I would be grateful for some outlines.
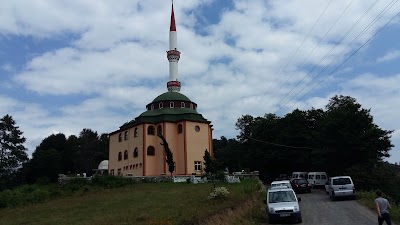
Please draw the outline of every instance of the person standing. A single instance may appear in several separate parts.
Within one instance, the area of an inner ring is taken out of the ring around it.
[[[385,220],[387,224],[387,225],[391,225],[391,219],[389,214],[389,210],[391,207],[391,206],[388,200],[382,197],[382,192],[380,191],[376,191],[376,195],[377,197],[375,200],[376,208],[378,215],[378,221],[379,225],[382,225]]]

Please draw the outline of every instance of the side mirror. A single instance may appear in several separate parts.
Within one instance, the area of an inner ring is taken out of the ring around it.
[[[301,198],[299,196],[298,199],[299,203],[301,200]]]

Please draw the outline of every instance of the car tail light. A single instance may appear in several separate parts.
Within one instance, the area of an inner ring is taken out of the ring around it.
[[[310,186],[310,183],[308,183],[308,186]]]

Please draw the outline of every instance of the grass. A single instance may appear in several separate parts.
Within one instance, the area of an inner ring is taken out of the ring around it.
[[[376,210],[374,201],[375,197],[376,199],[375,192],[369,191],[358,191],[357,194],[357,198],[359,202],[369,208],[375,212]],[[389,201],[391,205],[391,209],[389,211],[391,217],[393,222],[397,224],[400,224],[400,206],[395,204],[390,198],[386,197],[383,195],[382,197],[388,198]]]
[[[209,183],[205,184],[171,183],[140,183],[118,188],[104,190],[90,191],[79,195],[83,196],[73,196],[56,199],[41,203],[34,204],[18,207],[0,209],[0,225],[21,225],[25,224],[34,225],[62,225],[75,224],[86,225],[133,224],[137,225],[146,224],[158,225],[193,224],[200,224],[203,220],[227,209],[232,209],[243,204],[248,198],[254,196],[259,188],[258,181],[245,180],[241,183],[235,184],[218,183],[217,186],[225,186],[231,194],[225,199],[221,199],[215,200],[207,198],[210,193],[213,189],[213,185]],[[249,219],[253,217],[251,212],[248,216]],[[250,203],[248,207],[254,207]]]

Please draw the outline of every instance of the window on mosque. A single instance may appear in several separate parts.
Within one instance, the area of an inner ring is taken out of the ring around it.
[[[151,110],[154,110],[154,104],[151,105]]]
[[[201,171],[202,169],[202,165],[201,161],[194,161],[194,165],[195,171]]]
[[[159,109],[162,109],[163,107],[163,103],[161,101],[159,104]]]
[[[111,171],[110,169],[110,173],[113,177],[114,175],[114,169],[112,169]]]
[[[153,126],[149,126],[148,129],[147,134],[150,135],[155,135],[155,127]]]
[[[138,157],[138,150],[137,146],[134,150],[133,155],[134,158]]]
[[[185,108],[185,103],[183,102],[181,102],[181,108]]]
[[[125,131],[124,138],[124,140],[128,140],[128,131]]]
[[[122,133],[119,133],[118,141],[121,142],[122,140]]]
[[[135,128],[134,131],[134,137],[138,137],[138,128]]]
[[[122,174],[120,167],[118,170],[118,176],[121,176]]]
[[[128,151],[126,149],[124,152],[124,160],[128,159]]]
[[[118,155],[118,161],[121,161],[122,159],[122,152],[119,152]]]
[[[174,102],[171,101],[170,104],[170,108],[174,108]]]
[[[159,125],[157,127],[157,134],[159,134],[157,135],[162,134],[162,127],[163,126]]]
[[[149,146],[147,149],[147,155],[150,156],[154,156],[155,154],[155,148],[153,146]]]
[[[178,132],[178,133],[182,133],[183,131],[183,129],[182,124],[178,124],[177,128]]]
[[[193,103],[190,103],[190,108],[193,109]]]

